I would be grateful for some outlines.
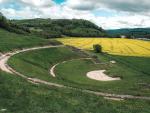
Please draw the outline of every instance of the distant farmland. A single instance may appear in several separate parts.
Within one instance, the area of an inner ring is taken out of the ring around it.
[[[109,52],[107,53],[116,55],[131,56],[139,56],[150,57],[150,43],[149,41],[145,41],[129,39],[125,39],[111,38],[62,38],[57,40],[61,41],[63,44],[68,45],[69,45],[84,49],[91,50],[93,49],[93,44],[99,44],[103,47],[103,51],[105,52]]]

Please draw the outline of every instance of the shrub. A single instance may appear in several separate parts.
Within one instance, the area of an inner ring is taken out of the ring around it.
[[[96,53],[102,53],[102,46],[98,44],[94,44],[96,45],[93,45],[93,48]]]

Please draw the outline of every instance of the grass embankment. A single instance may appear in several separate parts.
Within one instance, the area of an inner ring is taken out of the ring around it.
[[[14,49],[18,49],[27,48],[35,46],[41,46],[51,44],[53,44],[57,41],[43,39],[39,37],[31,35],[24,35],[12,33],[7,31],[0,28],[0,52],[6,52],[10,51]]]
[[[56,72],[57,76],[58,77],[54,78],[49,75],[49,68],[53,65],[59,62],[60,62],[74,58],[79,58],[82,56],[81,55],[71,51],[71,50],[65,47],[66,48],[53,48],[40,50],[32,51],[20,54],[14,56],[9,60],[9,64],[19,72],[20,72],[30,77],[32,77],[39,78],[44,80],[62,83],[66,85],[68,85],[80,88],[102,91],[112,93],[128,94],[139,95],[149,96],[150,92],[149,88],[150,80],[149,75],[145,73],[149,73],[150,62],[150,58],[137,58],[129,57],[115,57],[116,56],[109,57],[111,56],[98,55],[101,62],[108,62],[111,60],[115,59],[117,62],[117,64],[110,65],[108,64],[101,64],[97,65],[93,64],[94,63],[89,60],[76,60],[67,62],[63,64],[58,65],[58,67],[56,67]],[[111,76],[118,76],[122,78],[122,80],[118,81],[102,82],[89,79],[86,77],[86,73],[90,71],[96,70],[100,70],[98,69],[106,69],[107,71],[106,73]],[[141,68],[142,66],[138,65],[137,61],[143,62],[143,66],[148,66],[147,68]],[[120,62],[120,59],[121,58],[121,59],[124,63]],[[131,62],[133,66],[130,65]]]
[[[106,100],[101,97],[87,94],[70,90],[65,89],[61,89],[39,85],[34,85],[25,81],[22,79],[14,75],[7,74],[0,71],[0,113],[60,113],[58,112],[65,113],[77,113],[79,112],[86,113],[90,112],[95,113],[109,113],[107,112],[116,113],[129,113],[127,112],[134,113],[149,113],[150,107],[149,108],[150,104],[149,101],[137,100],[127,100],[118,102],[109,100]]]

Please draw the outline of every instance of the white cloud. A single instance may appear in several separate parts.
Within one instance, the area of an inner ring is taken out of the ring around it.
[[[21,2],[26,3],[24,4],[31,5],[37,7],[49,7],[55,4],[52,0],[21,0]]]
[[[125,6],[125,4],[131,4],[127,7],[136,5],[135,0],[126,1],[127,2],[120,0],[113,0],[109,1],[103,0],[68,0],[64,3],[60,5],[56,4],[54,1],[50,0],[18,0],[17,4],[18,2],[22,8],[18,10],[10,8],[0,8],[0,11],[9,18],[13,19],[15,18],[19,19],[32,18],[47,18],[60,19],[58,18],[65,19],[70,19],[74,18],[81,19],[86,19],[91,21],[104,28],[105,29],[119,28],[138,27],[149,27],[150,25],[150,20],[149,13],[141,13],[143,10],[138,13],[137,12],[133,10],[128,11],[128,13],[123,13],[123,15],[120,15],[120,12],[124,12],[123,8],[117,4],[118,4],[122,5],[124,3]],[[110,16],[108,17],[95,15],[92,11],[100,9],[108,10],[113,13],[113,11],[118,10],[118,14],[116,15]],[[142,6],[148,5],[149,2],[150,4],[150,1],[147,0],[143,0],[144,2],[145,3],[141,2]],[[6,0],[1,0],[0,0],[0,4],[3,4],[4,1],[6,2]],[[115,9],[111,11],[110,7],[115,7],[112,9]],[[138,4],[141,0],[136,0]],[[13,0],[9,0],[8,3],[11,1],[15,1]],[[138,7],[134,7],[135,9]],[[116,4],[115,6],[114,3],[116,3]],[[122,8],[122,9],[118,9],[120,8]]]
[[[4,2],[2,1],[4,0],[0,0],[0,3]]]
[[[17,10],[9,8],[7,9],[1,9],[1,11],[7,18],[14,19],[14,18],[18,19],[22,19],[25,18],[23,19],[28,18],[38,18],[40,16],[39,12],[37,12],[33,10],[29,7],[26,7],[22,10]]]
[[[124,28],[130,28],[145,27],[149,27],[150,25],[150,17],[141,15],[135,15],[131,16],[125,15],[126,16],[122,16],[108,17],[110,18],[104,17],[97,17],[94,19],[95,23],[99,24],[97,25],[103,25],[101,26],[107,29],[111,29]]]
[[[86,0],[88,1],[78,0],[67,0],[64,4],[69,7],[73,9],[86,10],[91,10],[96,8],[97,6],[98,5],[93,2]]]
[[[67,6],[74,9],[83,10],[89,10],[98,8],[102,7],[100,8],[109,8],[109,9],[122,11],[129,12],[137,12],[135,13],[139,12],[137,13],[141,12],[150,11],[150,6],[149,8],[150,0],[67,0],[66,3]]]
[[[9,0],[0,0],[0,4],[8,1]]]

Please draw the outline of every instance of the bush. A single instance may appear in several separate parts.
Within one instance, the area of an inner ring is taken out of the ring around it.
[[[102,53],[102,49],[101,45],[97,44],[93,45],[93,48],[96,53]]]

